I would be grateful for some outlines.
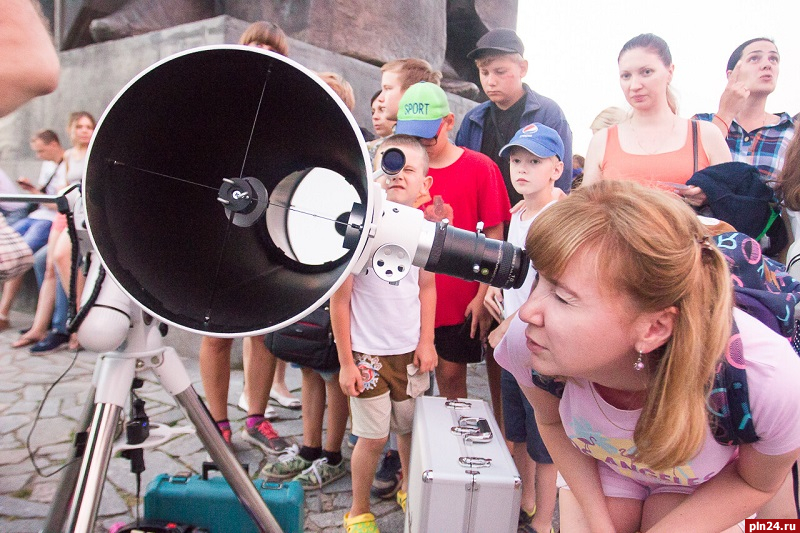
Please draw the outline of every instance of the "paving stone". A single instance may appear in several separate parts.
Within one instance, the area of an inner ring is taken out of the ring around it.
[[[0,465],[0,476],[23,474],[29,474],[34,472],[34,467],[30,461],[21,461],[15,464]]]
[[[30,444],[33,449],[44,446],[62,442],[71,442],[75,427],[75,423],[58,418],[40,418],[30,438]],[[20,438],[24,441],[27,437],[30,427],[26,427],[18,431]]]
[[[31,519],[21,519],[19,520],[0,520],[0,531],[7,533],[32,533],[40,530],[43,524],[43,520]]]
[[[106,482],[103,489],[103,493],[98,512],[98,516],[111,516],[130,512],[128,506],[112,483]]]
[[[376,503],[371,503],[370,507],[371,507],[373,513],[377,516],[382,516],[402,510],[393,498],[390,500],[381,500]]]
[[[81,405],[75,405],[75,406],[67,408],[62,407],[61,412],[62,415],[76,421],[78,421],[81,416],[83,412],[84,407]]]
[[[0,475],[0,494],[12,494],[24,488],[29,482],[32,476],[31,474],[27,473],[26,474],[8,475]],[[4,531],[1,528],[0,531]]]
[[[74,381],[72,382],[61,382],[54,388],[50,395],[52,397],[62,397],[77,394],[82,398],[85,398],[91,385],[86,381]]]
[[[151,391],[139,393],[139,396],[143,398],[149,402],[157,402],[162,404],[171,405],[175,405],[175,401],[170,394],[166,392],[163,388],[158,387]]]
[[[26,415],[13,415],[0,418],[0,433],[9,433],[18,429],[26,425],[30,422],[30,417]]]
[[[301,436],[303,431],[302,419],[299,418],[295,419],[272,421],[273,426],[278,433],[282,436]]]
[[[35,413],[38,408],[40,402],[36,401],[24,401],[19,401],[11,405],[11,407],[6,410],[4,414],[6,415],[26,413],[25,414]]]
[[[7,406],[16,402],[19,401],[19,397],[20,393],[18,392],[0,392],[0,403],[1,403]]]
[[[3,375],[0,375],[0,392],[11,392],[20,390],[24,385],[22,382],[17,381],[13,379],[16,373],[13,373],[7,376],[5,372]]]
[[[23,399],[31,401],[41,401],[44,396],[45,391],[45,387],[41,385],[27,385],[23,391]]]
[[[398,533],[403,532],[405,516],[401,509],[397,509],[397,510],[389,514],[376,518],[376,523],[381,532],[390,533],[394,532]]]
[[[151,416],[151,420],[167,425],[173,425],[177,424],[182,425],[191,425],[191,423],[177,406],[163,406],[167,408],[160,413]]]
[[[73,450],[74,445],[72,441],[68,441],[64,442],[56,443],[53,444],[42,446],[37,450],[37,455],[49,456],[58,455],[65,455]]]
[[[309,520],[316,526],[321,528],[334,527],[336,526],[341,527],[343,516],[342,512],[338,509],[333,511],[314,514],[309,516]]]
[[[15,449],[21,447],[22,443],[16,439],[15,435],[11,433],[2,434],[2,431],[0,431],[0,450],[4,450]],[[0,424],[4,419],[5,418],[0,418]]]
[[[63,399],[55,397],[47,399],[41,408],[39,416],[43,418],[50,418],[59,416],[60,412],[60,409]],[[40,405],[36,405],[36,409],[38,409]]]
[[[4,465],[15,464],[28,459],[29,456],[27,450],[23,449],[14,449],[5,451],[0,455],[0,465]]]
[[[203,450],[203,446],[198,437],[194,434],[190,434],[177,437],[158,447],[163,452],[175,457],[179,457],[197,452]]]
[[[9,496],[0,496],[0,515],[21,518],[46,517],[48,510],[48,505]]]
[[[142,492],[153,478],[160,474],[165,473],[171,474],[186,469],[183,465],[164,453],[156,449],[157,450],[145,450],[144,458],[146,469],[141,475],[141,480]],[[118,457],[112,457],[108,469],[107,478],[115,485],[132,494],[135,493],[135,475],[130,472],[130,462],[124,458]]]
[[[57,489],[57,484],[50,480],[43,480],[45,481],[40,481],[33,484],[33,488],[29,500],[49,504],[52,502]]]
[[[334,504],[334,508],[343,508],[348,509],[352,504],[352,492],[341,492],[335,495]]]

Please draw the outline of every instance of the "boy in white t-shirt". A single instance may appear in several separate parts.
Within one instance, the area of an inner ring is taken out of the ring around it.
[[[519,526],[519,532],[550,531],[556,500],[556,484],[557,470],[539,435],[532,408],[511,374],[502,369],[501,381],[502,408],[506,438],[511,444],[512,453],[523,482]],[[563,171],[564,145],[556,130],[535,122],[519,130],[507,145],[501,149],[500,156],[510,158],[510,176],[514,189],[523,196],[523,205],[512,217],[507,241],[524,248],[530,224],[541,212],[552,204],[555,183]],[[493,348],[498,345],[519,308],[529,296],[535,276],[534,268],[530,268],[523,284],[519,289],[502,290],[490,287],[483,303],[500,324],[489,336],[488,341]]]
[[[352,431],[358,438],[351,459],[353,497],[351,509],[344,517],[344,526],[347,532],[357,531],[365,533],[378,532],[374,516],[370,511],[370,490],[379,459],[391,429],[397,436],[398,448],[403,474],[402,488],[397,494],[397,502],[405,509],[414,404],[414,398],[428,389],[430,382],[428,373],[434,369],[438,359],[434,344],[434,323],[436,295],[434,274],[413,266],[396,287],[378,278],[370,267],[364,272],[350,276],[331,299],[331,320],[341,366],[339,380],[342,389],[350,398]],[[406,135],[393,135],[381,144],[381,153],[392,146],[400,149],[407,159],[401,173],[383,180],[388,200],[412,207],[418,197],[427,194],[433,179],[428,174],[428,161],[426,149],[413,137]]]

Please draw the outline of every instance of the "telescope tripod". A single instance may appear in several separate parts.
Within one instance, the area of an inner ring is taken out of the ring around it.
[[[163,346],[157,321],[151,320],[137,306],[132,306],[131,327],[122,351],[107,352],[100,355],[95,368],[89,402],[94,408],[86,408],[76,439],[74,462],[68,466],[62,476],[43,531],[47,533],[60,533],[65,527],[68,532],[93,533],[112,450],[114,437],[118,422],[136,373],[151,369],[165,390],[173,397],[195,428],[199,438],[238,498],[261,531],[272,533],[282,531],[250,479],[224,441],[207,409],[192,385],[188,374],[175,349]],[[119,290],[114,284],[108,283],[114,290]]]

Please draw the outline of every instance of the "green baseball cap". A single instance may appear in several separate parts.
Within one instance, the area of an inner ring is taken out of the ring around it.
[[[443,118],[451,114],[446,94],[439,86],[433,83],[423,81],[415,84],[408,88],[399,103],[395,133],[424,138],[432,138],[436,136]]]

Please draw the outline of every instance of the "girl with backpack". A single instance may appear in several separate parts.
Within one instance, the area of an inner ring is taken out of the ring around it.
[[[608,180],[575,191],[536,218],[528,234],[526,250],[539,276],[536,285],[496,352],[497,361],[513,374],[534,408],[541,436],[580,507],[588,530],[626,532],[649,531],[740,531],[738,524],[758,511],[780,488],[800,453],[800,361],[785,338],[734,306],[731,279],[725,256],[713,245],[695,214],[675,196],[628,181]],[[737,446],[717,431],[728,405],[718,400],[717,374],[723,364],[745,369],[750,409],[739,422],[753,425],[758,441]]]

